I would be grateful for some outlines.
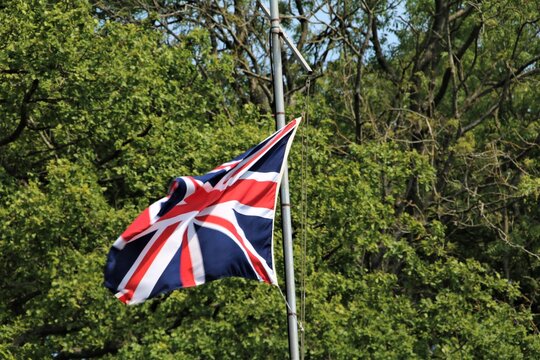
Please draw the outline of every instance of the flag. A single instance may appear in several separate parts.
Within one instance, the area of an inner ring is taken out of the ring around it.
[[[179,177],[174,180],[167,195],[144,210],[114,243],[109,252],[105,269],[105,286],[113,292],[119,300],[127,304],[136,304],[162,293],[175,289],[196,286],[212,280],[234,276],[254,279],[271,284],[277,284],[273,255],[273,232],[275,208],[279,186],[288,152],[301,119],[297,118],[259,144],[232,160],[221,165],[204,175]]]

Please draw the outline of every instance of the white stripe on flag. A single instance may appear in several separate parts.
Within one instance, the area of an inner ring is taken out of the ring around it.
[[[170,198],[167,196],[155,202],[149,206],[149,212],[150,224],[154,224],[156,222],[158,213],[161,209],[162,204],[167,201]]]
[[[206,279],[205,276],[205,272],[202,254],[199,239],[195,230],[193,223],[191,222],[188,227],[188,232],[187,234],[189,250],[193,272],[193,274],[196,285],[199,285],[204,283]]]
[[[257,172],[247,171],[238,178],[240,179],[251,180],[255,180],[261,182],[278,182],[280,174],[276,172]]]
[[[256,207],[245,205],[236,200],[232,200],[204,208],[197,216],[214,215],[219,217],[223,217],[223,214],[233,209],[240,213],[244,215],[251,216],[255,216],[262,217],[268,219],[273,220],[274,210],[272,209]]]
[[[129,304],[135,304],[146,300],[150,295],[157,282],[165,270],[180,247],[182,243],[183,234],[187,229],[189,222],[181,222],[165,242],[161,249],[149,267],[136,288]]]
[[[160,227],[156,232],[139,255],[131,267],[122,280],[118,287],[118,290],[121,291],[123,290],[142,261],[149,250],[157,239],[165,229],[165,227]]]
[[[122,236],[119,236],[115,242],[113,243],[113,247],[114,247],[119,250],[122,250],[125,246],[127,242],[126,242]]]

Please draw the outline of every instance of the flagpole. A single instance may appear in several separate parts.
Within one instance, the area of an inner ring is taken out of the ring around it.
[[[296,302],[292,237],[291,215],[287,164],[285,159],[284,165],[285,167],[280,189],[284,258],[287,308],[289,351],[291,360],[299,360],[298,334],[298,327],[296,313]],[[273,66],[273,73],[274,95],[276,126],[279,129],[285,126],[285,115],[283,83],[280,34],[281,30],[280,23],[278,5],[278,0],[270,0],[271,30],[271,47]]]

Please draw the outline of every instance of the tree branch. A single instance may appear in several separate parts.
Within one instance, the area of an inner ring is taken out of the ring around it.
[[[480,33],[482,26],[482,22],[473,28],[473,29],[465,42],[457,52],[454,57],[457,61],[461,61],[461,60],[465,53],[468,49],[475,41],[478,37]],[[439,105],[445,94],[447,90],[452,73],[452,70],[449,66],[445,71],[439,90],[435,96],[434,100],[435,108]]]
[[[371,24],[371,33],[372,31],[371,41],[374,47],[376,57],[377,61],[383,70],[390,76],[392,80],[395,80],[395,73],[386,60],[384,55],[382,51],[381,45],[378,36],[377,23],[376,16]]]
[[[120,344],[113,342],[107,342],[103,348],[97,349],[88,349],[75,352],[67,352],[61,351],[57,353],[53,358],[57,360],[72,359],[85,359],[90,358],[101,357],[108,354],[116,354],[120,348]]]
[[[507,85],[512,81],[521,79],[532,75],[536,75],[540,71],[539,67],[526,72],[523,71],[529,67],[540,60],[540,55],[537,55],[525,63],[521,66],[515,71],[511,71],[506,77],[500,80],[488,88],[481,91],[479,90],[475,93],[469,97],[464,105],[464,111],[467,111],[475,102],[477,100],[497,89]]]
[[[122,150],[123,149],[118,149],[113,152],[101,160],[97,161],[97,166],[102,166],[108,162],[116,158],[121,154]],[[141,133],[137,134],[137,137],[143,137],[147,135],[152,127],[152,124],[149,124]],[[134,141],[134,137],[130,139],[126,140],[122,143],[122,147],[123,147],[129,144]]]
[[[39,80],[34,79],[28,91],[24,96],[20,108],[20,120],[18,125],[14,132],[2,139],[0,139],[0,146],[4,146],[18,139],[18,138],[22,133],[25,127],[27,126],[29,117],[29,110],[28,105],[30,102],[33,95],[36,91],[39,84]]]

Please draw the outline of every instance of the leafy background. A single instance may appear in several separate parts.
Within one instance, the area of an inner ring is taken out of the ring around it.
[[[310,114],[289,156],[297,269],[305,279],[306,308],[305,357],[312,359],[349,359],[454,358],[525,359],[540,358],[538,319],[540,222],[538,208],[540,121],[537,97],[540,51],[539,7],[526,0],[497,1],[281,1],[282,22],[316,69],[308,92],[306,77],[288,53],[284,53],[288,116]],[[240,279],[229,279],[171,293],[139,306],[125,307],[102,286],[103,267],[109,247],[140,210],[162,196],[173,176],[200,174],[245,150],[272,132],[270,70],[267,55],[268,26],[254,1],[74,1],[14,0],[0,5],[0,78],[0,356],[4,358],[78,358],[283,359],[287,353],[285,306],[277,289]],[[276,251],[277,268],[282,276],[281,251]],[[276,250],[281,248],[280,232],[276,231]]]

